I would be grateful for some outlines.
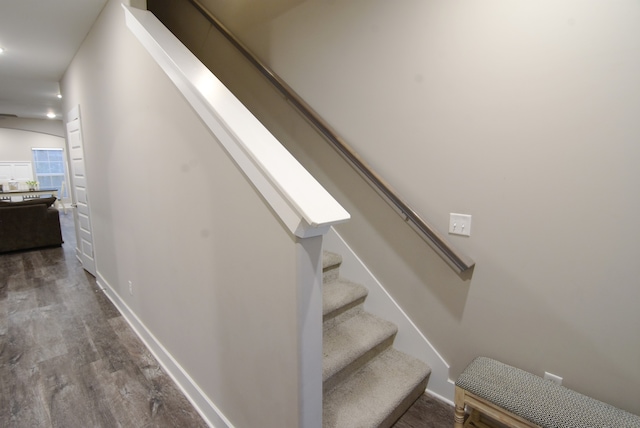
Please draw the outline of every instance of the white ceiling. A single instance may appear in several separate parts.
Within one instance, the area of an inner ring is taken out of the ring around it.
[[[105,4],[108,0],[0,0],[0,47],[5,50],[0,55],[0,115],[7,114],[25,118],[46,118],[46,113],[55,112],[57,120],[62,118],[62,102],[56,97],[59,93],[59,82],[80,45]]]

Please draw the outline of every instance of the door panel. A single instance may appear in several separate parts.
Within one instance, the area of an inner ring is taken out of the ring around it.
[[[96,276],[96,266],[90,216],[90,210],[87,181],[84,160],[84,155],[79,106],[68,113],[67,133],[67,141],[70,158],[72,185],[72,190],[74,201],[74,218],[76,226],[76,230],[77,244],[76,253],[85,270]]]

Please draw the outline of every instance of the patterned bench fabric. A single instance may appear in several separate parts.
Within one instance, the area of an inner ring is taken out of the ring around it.
[[[456,381],[456,385],[508,411],[544,428],[640,428],[640,417],[569,389],[522,370],[486,357],[478,357],[469,365]]]

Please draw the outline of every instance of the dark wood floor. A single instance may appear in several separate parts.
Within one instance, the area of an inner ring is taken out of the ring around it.
[[[95,279],[83,270],[75,257],[75,242],[72,214],[60,214],[65,244],[60,248],[52,248],[0,255],[0,427],[206,427],[204,422],[95,283]],[[454,409],[424,395],[396,424],[395,428],[436,428],[452,426]]]
[[[454,415],[454,411],[453,407],[431,397],[425,394],[423,394],[396,423],[392,428],[449,428],[453,427]]]

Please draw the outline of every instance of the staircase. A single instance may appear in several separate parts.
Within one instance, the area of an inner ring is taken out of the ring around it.
[[[339,270],[342,260],[340,255],[324,251],[323,259],[323,428],[368,428],[392,426],[424,391],[431,371],[425,363],[392,348],[397,329],[395,325],[364,311],[363,304],[367,296],[367,288],[340,277]]]

